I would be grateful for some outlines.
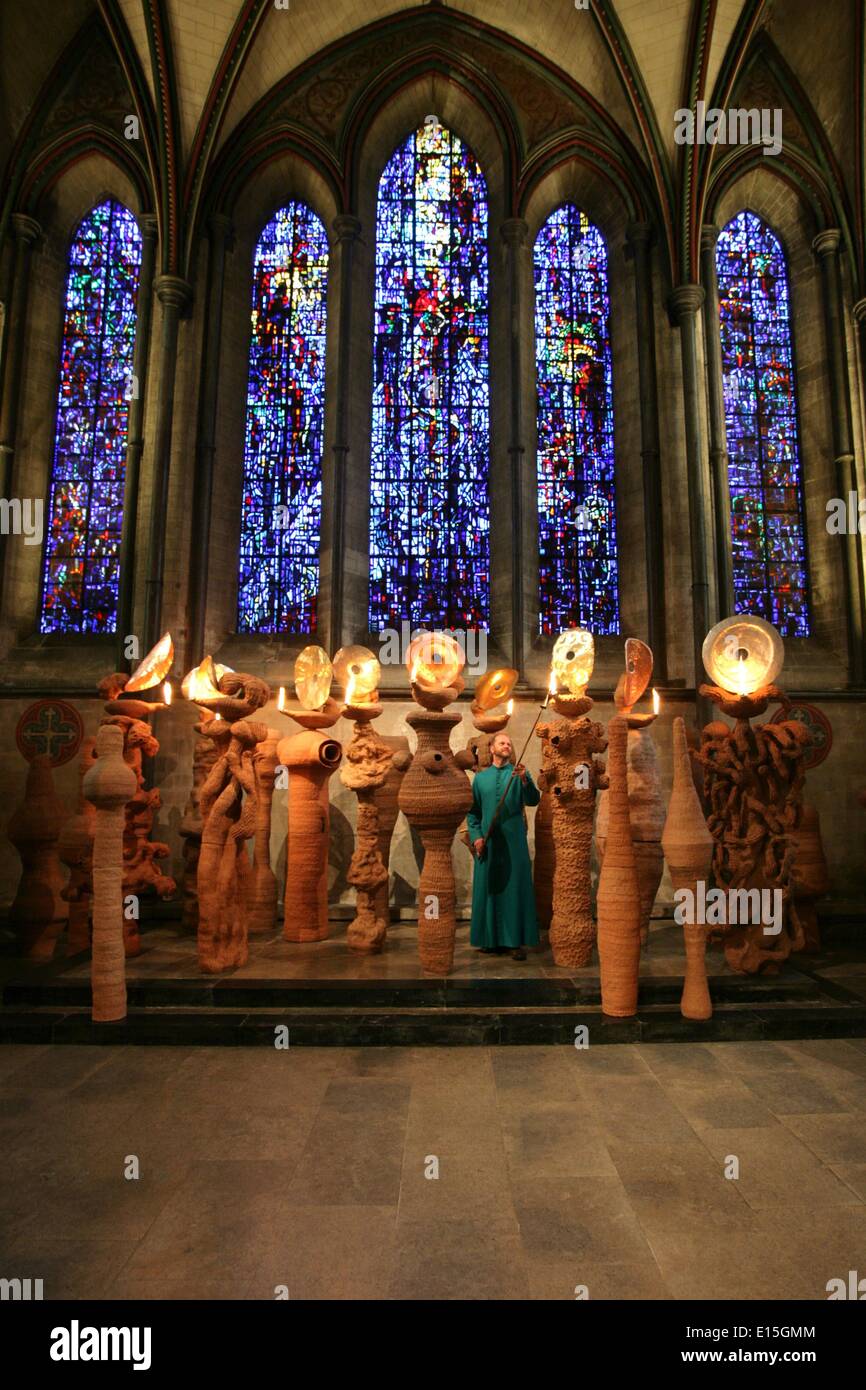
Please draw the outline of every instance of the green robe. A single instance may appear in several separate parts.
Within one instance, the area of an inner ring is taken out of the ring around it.
[[[538,929],[523,807],[539,805],[540,793],[527,771],[525,787],[518,776],[514,777],[481,861],[475,860],[470,941],[475,948],[515,947],[538,944]],[[473,785],[473,804],[467,820],[471,841],[482,838],[486,832],[513,770],[511,763],[498,768],[494,765],[476,774]]]

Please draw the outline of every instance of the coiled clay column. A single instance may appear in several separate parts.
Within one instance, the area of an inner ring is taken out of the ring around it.
[[[543,930],[549,930],[552,916],[553,888],[555,877],[556,856],[553,833],[553,810],[551,793],[544,790],[535,816],[534,829],[535,838],[533,876],[536,910],[539,928]]]
[[[712,860],[714,841],[705,820],[695,787],[683,718],[677,717],[673,724],[674,758],[674,777],[672,793],[662,838],[662,844],[674,891],[686,890],[690,891],[692,906],[697,904],[697,883],[707,884]],[[683,924],[686,960],[681,1012],[686,1019],[703,1020],[712,1017],[712,1005],[706,977],[706,928],[705,923],[685,920]]]
[[[323,940],[329,935],[327,877],[330,823],[328,781],[341,762],[342,748],[338,741],[316,730],[305,730],[282,739],[278,746],[279,762],[289,770],[288,831],[283,936],[288,941],[303,942]]]
[[[610,721],[608,729],[609,822],[606,849],[597,892],[598,939],[603,1013],[613,1017],[630,1017],[637,1012],[641,906],[629,811],[626,752],[628,731],[625,717],[617,716]]]
[[[357,793],[358,809],[355,850],[347,874],[348,881],[357,889],[356,914],[348,930],[348,946],[355,951],[375,953],[381,951],[385,943],[389,919],[388,886],[388,864],[391,836],[397,813],[397,795],[402,777],[409,760],[406,740],[402,740],[405,751],[399,752],[374,730],[371,723],[361,717],[368,712],[361,707],[346,709],[346,718],[357,720],[340,775],[343,784]]]
[[[424,860],[418,889],[418,939],[420,960],[425,973],[446,976],[452,968],[456,927],[456,892],[451,856],[451,848],[456,831],[472,805],[472,790],[468,779],[450,746],[450,731],[462,721],[459,715],[426,709],[408,714],[406,722],[417,734],[417,749],[400,789],[399,807],[419,833],[424,849]]]
[[[270,729],[265,739],[255,747],[252,759],[256,790],[255,811],[255,833],[252,876],[250,885],[249,916],[249,933],[264,934],[273,931],[276,921],[278,888],[277,880],[270,863],[270,841],[275,772],[278,762],[279,732]]]
[[[95,826],[93,852],[93,924],[91,969],[93,1022],[108,1022],[123,1019],[127,1013],[122,899],[123,895],[125,806],[139,789],[136,774],[124,759],[124,733],[118,725],[102,724],[97,735],[97,761],[84,777],[83,789],[85,797],[95,807]]]
[[[67,948],[69,955],[90,949],[90,921],[92,890],[92,860],[95,823],[95,811],[83,795],[83,779],[96,761],[96,740],[92,737],[83,739],[79,764],[79,795],[76,813],[66,821],[61,832],[58,847],[60,858],[70,869],[69,879],[61,895],[69,905]]]

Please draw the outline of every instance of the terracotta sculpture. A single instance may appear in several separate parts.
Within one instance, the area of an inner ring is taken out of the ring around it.
[[[92,858],[95,827],[95,810],[83,795],[83,779],[96,761],[96,739],[89,736],[82,741],[79,765],[79,794],[76,812],[66,820],[61,831],[58,846],[60,858],[70,871],[68,882],[62,892],[62,897],[69,905],[67,948],[69,955],[85,951],[90,948],[90,922],[92,891]]]
[[[255,784],[255,834],[253,850],[253,864],[249,898],[248,929],[251,934],[265,934],[274,930],[276,922],[278,890],[277,879],[270,862],[270,841],[275,772],[279,762],[278,753],[279,733],[269,728],[266,737],[254,746],[252,762]]]
[[[606,849],[597,892],[598,942],[603,1013],[615,1017],[629,1017],[637,1012],[641,908],[639,886],[632,840],[629,812],[626,752],[628,728],[625,718],[617,716],[610,721],[608,732],[609,823]]]
[[[814,805],[804,801],[796,824],[790,833],[794,853],[792,883],[794,908],[804,934],[804,950],[817,953],[822,946],[815,902],[830,890],[830,880],[828,866],[824,852],[818,811]]]
[[[93,852],[93,928],[91,970],[92,992],[92,1017],[95,1022],[117,1021],[126,1017],[125,957],[123,932],[124,806],[136,792],[137,782],[135,773],[124,758],[124,732],[116,723],[102,723],[97,738],[97,760],[85,776],[83,789],[87,800],[95,807],[95,828]]]
[[[550,791],[543,791],[534,821],[534,854],[533,877],[537,918],[540,930],[549,930],[551,919],[556,860],[553,833],[553,812],[552,797]]]
[[[267,738],[268,727],[249,718],[271,698],[267,683],[249,674],[225,671],[213,685],[212,692],[194,692],[195,702],[219,716],[207,724],[207,732],[217,746],[215,762],[201,789],[200,800],[203,826],[198,868],[198,895],[199,911],[198,944],[199,966],[207,974],[242,966],[248,960],[248,931],[252,871],[244,844],[255,834],[258,798],[253,761],[255,747]]]
[[[354,723],[353,737],[347,749],[340,775],[342,783],[357,793],[358,813],[355,849],[346,878],[357,890],[356,914],[348,930],[348,943],[351,949],[361,952],[377,953],[384,948],[389,920],[388,882],[388,861],[391,835],[396,818],[398,789],[409,762],[408,747],[404,739],[405,751],[398,751],[395,740],[387,741],[377,734],[371,723],[382,712],[374,697],[372,703],[347,706],[343,715]]]
[[[160,747],[147,721],[156,710],[164,708],[162,683],[174,657],[170,635],[166,634],[131,676],[120,672],[105,677],[99,684],[99,694],[106,702],[102,723],[120,728],[124,742],[124,757],[136,777],[136,790],[125,811],[123,898],[153,892],[161,898],[170,898],[176,890],[175,880],[162,873],[157,861],[170,855],[168,844],[150,841],[154,815],[161,805],[159,789],[146,789],[142,766],[143,758],[154,759]],[[124,943],[127,956],[135,956],[142,951],[138,917],[124,915]]]
[[[288,830],[283,936],[286,940],[300,942],[323,940],[329,935],[327,878],[330,825],[328,781],[341,762],[342,746],[333,738],[318,730],[310,729],[283,738],[278,745],[278,757],[289,773]]]
[[[208,710],[201,710],[201,720],[194,725],[195,739],[193,746],[193,781],[178,832],[184,841],[183,850],[184,871],[183,878],[182,925],[185,931],[198,932],[198,898],[197,873],[201,842],[202,824],[200,801],[201,788],[212,769],[217,756],[217,745],[208,733],[208,726],[214,717]]]
[[[614,701],[621,715],[628,720],[627,754],[629,809],[635,858],[641,897],[641,944],[647,945],[650,916],[663,873],[664,859],[660,841],[665,815],[656,749],[651,727],[658,712],[635,713],[633,707],[644,693],[652,674],[653,661],[651,649],[638,639],[629,638],[626,642],[626,671],[619,681],[614,696]],[[603,862],[607,830],[609,793],[603,791],[599,799],[596,838],[600,866]]]
[[[786,695],[771,682],[781,669],[784,653],[781,639],[773,627],[750,614],[725,620],[709,633],[704,645],[704,661],[711,676],[726,683],[700,688],[736,724],[733,729],[718,720],[704,727],[700,755],[710,809],[708,824],[715,841],[713,863],[715,883],[731,898],[731,889],[779,890],[785,916],[779,933],[768,932],[764,922],[711,927],[711,934],[722,936],[728,965],[743,973],[776,973],[792,950],[802,950],[806,939],[791,892],[796,830],[801,820],[804,776],[804,758],[812,738],[805,726],[794,720],[753,726],[750,720],[765,711],[771,698],[786,703]]]
[[[596,793],[608,785],[603,761],[599,756],[608,746],[603,726],[585,717],[593,702],[588,696],[558,695],[550,702],[555,711],[565,717],[557,721],[540,723],[536,732],[542,741],[542,768],[538,786],[550,795],[552,834],[555,859],[549,937],[555,965],[576,969],[589,963],[595,938],[591,898],[591,856]]]
[[[63,897],[64,877],[58,852],[58,842],[66,812],[55,793],[51,764],[47,754],[38,754],[29,763],[23,800],[8,821],[7,835],[21,858],[22,872],[15,898],[9,912],[9,925],[17,937],[21,953],[32,960],[44,962],[52,959],[57,940],[68,918],[68,906]]]
[[[684,1017],[695,1020],[704,1020],[712,1017],[712,1006],[706,977],[706,925],[695,919],[699,900],[698,883],[708,886],[713,850],[713,838],[707,826],[694,783],[684,720],[677,717],[673,722],[674,770],[673,788],[662,838],[662,845],[675,892],[686,891],[691,895],[686,901],[683,925],[686,963],[681,1008]]]

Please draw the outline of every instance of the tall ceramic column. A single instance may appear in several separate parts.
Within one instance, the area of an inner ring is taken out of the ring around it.
[[[30,272],[33,249],[43,233],[39,223],[31,217],[21,213],[13,215],[11,219],[15,240],[10,296],[3,349],[3,375],[0,396],[0,497],[8,498],[15,481],[15,456],[27,323]],[[0,537],[0,591],[3,584],[7,536]]]
[[[168,506],[168,491],[173,422],[179,319],[191,302],[191,288],[185,280],[172,274],[157,277],[154,285],[157,296],[162,306],[162,316],[157,363],[158,398],[153,428],[153,458],[144,624],[143,649],[148,650],[156,644],[161,634],[162,604]]]
[[[157,219],[155,215],[148,215],[141,218],[139,223],[142,235],[142,258],[140,267],[133,365],[134,388],[129,405],[127,424],[127,439],[119,580],[117,634],[117,666],[120,671],[126,669],[125,638],[134,631],[134,591],[141,462],[144,440],[143,432],[147,376],[151,341],[153,282],[157,240]]]
[[[731,535],[729,470],[723,385],[716,248],[720,229],[714,225],[705,225],[701,233],[701,274],[704,291],[704,330],[708,402],[709,450],[713,505],[713,528],[715,539],[717,583],[717,604],[712,616],[712,625],[734,611]]]
[[[510,218],[502,223],[501,234],[507,249],[507,277],[509,300],[509,441],[508,446],[509,468],[511,551],[509,572],[513,577],[511,588],[511,663],[517,669],[523,672],[526,622],[526,609],[524,587],[524,530],[526,514],[524,491],[527,484],[525,476],[527,453],[522,386],[523,382],[522,361],[523,328],[522,319],[522,258],[527,244],[528,224],[521,218]]]
[[[692,577],[692,642],[697,722],[702,726],[710,717],[710,704],[698,693],[701,682],[703,640],[711,626],[710,571],[710,549],[712,542],[707,484],[700,415],[700,394],[703,388],[698,367],[698,313],[704,301],[704,292],[700,285],[682,283],[672,291],[669,300],[671,314],[680,329],[686,457],[689,507],[688,522]]]
[[[825,229],[815,237],[811,247],[818,258],[821,270],[831,400],[834,458],[838,495],[847,502],[849,494],[858,491],[854,457],[852,413],[849,387],[839,247],[841,235],[838,229]],[[861,686],[866,678],[864,594],[864,559],[857,533],[845,535],[845,574],[849,655],[849,680],[852,685]]]
[[[216,425],[226,253],[232,236],[232,223],[224,214],[215,214],[209,221],[209,250],[206,307],[200,380],[193,505],[196,522],[191,538],[188,645],[189,659],[197,663],[205,652],[204,639],[214,465],[216,449]]]
[[[352,299],[354,250],[361,232],[361,221],[349,214],[341,214],[334,219],[329,282],[338,286],[337,345],[336,376],[332,401],[334,425],[330,475],[324,478],[322,528],[323,544],[321,584],[320,589],[324,602],[321,618],[324,628],[322,639],[325,646],[333,652],[344,644],[346,621],[344,614],[346,578],[345,559],[347,549],[356,550],[347,525],[347,475],[350,433],[349,428],[352,357],[351,347],[353,322]],[[348,519],[354,524],[366,519],[356,518],[353,506]]]
[[[115,725],[102,724],[97,735],[97,760],[85,776],[83,787],[85,797],[95,808],[95,828],[93,852],[93,923],[91,969],[92,993],[92,1017],[95,1022],[119,1021],[126,1016],[126,992],[122,905],[124,805],[136,792],[136,776],[123,759],[123,731]]]
[[[660,445],[651,252],[654,231],[648,223],[631,223],[627,230],[627,245],[634,264],[636,307],[636,348],[639,384],[642,476],[643,480],[648,642],[653,652],[657,680],[663,686],[667,680],[666,628],[665,612],[663,518],[660,463]]]

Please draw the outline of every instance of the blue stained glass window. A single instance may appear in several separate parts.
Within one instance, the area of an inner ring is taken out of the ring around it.
[[[808,636],[810,621],[802,481],[792,350],[787,266],[783,249],[768,225],[753,213],[744,210],[730,221],[719,236],[716,253],[720,308],[720,323],[731,508],[732,561],[736,613],[754,613],[773,623],[783,636]]]
[[[550,216],[535,241],[534,256],[537,407],[538,434],[537,477],[539,541],[539,631],[550,635],[575,625],[601,635],[620,631],[614,464],[612,377],[606,247],[599,230],[573,205],[564,205]]]
[[[373,631],[408,620],[417,626],[487,627],[489,616],[488,198],[485,180],[471,151],[451,132],[431,120],[413,134],[393,153],[379,184],[376,230],[374,380],[371,468],[370,571],[369,619]]]
[[[316,628],[319,576],[328,258],[328,242],[324,225],[310,208],[293,201],[274,215],[263,231],[255,250],[245,442],[238,608],[238,632],[312,632]]]
[[[110,633],[116,630],[129,402],[135,386],[132,374],[138,287],[142,247],[140,230],[132,213],[112,199],[93,209],[78,226],[69,252],[55,437],[44,555],[40,626],[42,633]]]

